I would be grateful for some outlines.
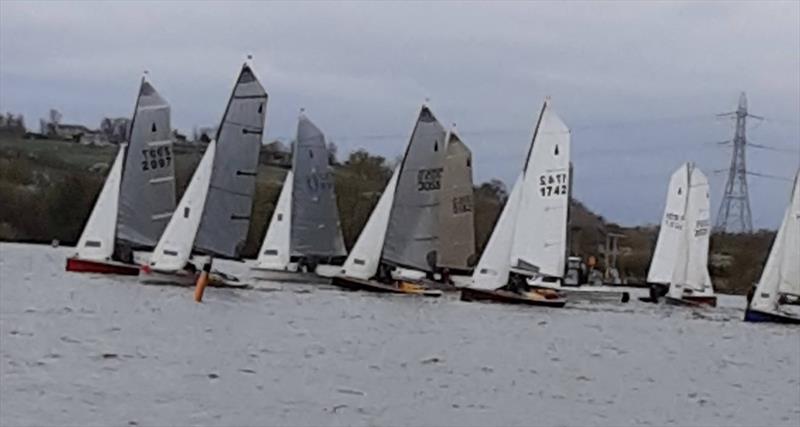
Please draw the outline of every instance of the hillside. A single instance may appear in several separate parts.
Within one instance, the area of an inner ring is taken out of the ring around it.
[[[54,238],[69,246],[75,243],[89,214],[117,148],[88,146],[53,140],[24,140],[20,138],[0,135],[0,240],[50,243]],[[624,227],[608,222],[578,201],[572,201],[570,212],[570,240],[571,254],[588,258],[591,254],[602,260],[606,234],[610,232],[624,235],[620,242],[619,270],[623,277],[635,281],[644,281],[657,234],[657,227]],[[391,165],[387,159],[357,150],[335,166],[338,203],[346,247],[351,247],[360,232],[391,174]],[[711,245],[712,257],[710,269],[716,288],[722,292],[743,293],[758,278],[774,234],[765,230],[749,235],[712,235]],[[255,257],[270,218],[286,173],[285,168],[267,164],[268,155],[261,153],[252,220],[245,249],[245,257]],[[476,240],[479,252],[483,249],[507,196],[507,190],[501,181],[493,180],[475,186],[475,222]],[[204,150],[199,144],[175,145],[176,161],[176,179],[179,196],[183,192]]]

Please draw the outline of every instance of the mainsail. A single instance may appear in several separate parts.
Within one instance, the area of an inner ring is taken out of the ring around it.
[[[77,244],[77,257],[82,259],[101,260],[107,260],[111,258],[114,248],[115,227],[117,220],[118,204],[125,147],[120,147],[104,184]]]
[[[570,144],[570,131],[549,106],[549,101],[544,102],[523,172],[522,191],[511,253],[511,267],[518,272],[535,274],[553,277],[563,277],[565,267],[567,218],[569,198]]]
[[[493,290],[506,286],[511,271],[525,275],[538,276],[563,277],[565,264],[567,212],[569,199],[570,131],[545,101],[540,114],[522,174],[517,179],[473,275],[471,288]]]
[[[777,233],[751,303],[752,308],[768,312],[776,312],[780,293],[800,295],[800,252],[800,170],[795,175],[790,202],[785,211],[782,223]]]
[[[383,260],[389,264],[433,273],[436,267],[439,232],[439,200],[445,152],[445,130],[427,106],[423,106],[421,110],[401,165],[383,249]]]
[[[448,136],[442,181],[439,226],[439,235],[448,237],[444,239],[439,239],[438,259],[437,266],[462,271],[473,269],[475,261],[475,241],[473,203],[472,160],[470,150],[458,137],[455,130],[451,130]]]
[[[323,133],[302,113],[298,122],[297,137],[293,155],[293,181],[291,203],[291,255],[306,256],[331,257],[342,256],[346,254],[341,231],[336,198],[333,171],[330,165],[330,158]]]
[[[210,255],[232,258],[238,258],[245,242],[249,228],[259,155],[266,112],[267,94],[249,65],[245,63],[242,68],[217,133],[215,155],[208,196],[195,243],[195,250]]]
[[[142,80],[131,125],[122,173],[119,204],[119,216],[116,227],[117,240],[136,248],[153,248],[167,224],[175,207],[174,155],[172,149],[170,117],[170,106],[159,94],[145,75]]]

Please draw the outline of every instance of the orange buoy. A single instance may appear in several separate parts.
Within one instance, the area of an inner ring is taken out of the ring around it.
[[[202,302],[204,291],[209,282],[209,278],[211,267],[211,262],[209,262],[204,264],[203,268],[197,279],[195,288],[194,297],[195,302]]]

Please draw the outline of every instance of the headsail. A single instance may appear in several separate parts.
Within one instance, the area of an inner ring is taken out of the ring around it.
[[[454,270],[470,270],[475,264],[475,241],[473,201],[472,161],[470,149],[459,139],[454,129],[449,132],[443,171],[439,222],[440,236],[447,236],[447,239],[439,239],[438,260],[438,267],[444,267]]]
[[[390,216],[383,252],[383,260],[393,265],[425,271],[433,272],[436,267],[439,232],[439,200],[445,150],[445,130],[432,113],[428,106],[423,106],[421,110],[404,157],[402,163]]]
[[[751,305],[755,309],[770,312],[777,310],[779,294],[783,293],[800,295],[800,246],[800,171],[795,174],[790,203],[785,211],[782,223],[777,233],[756,289]]]
[[[195,239],[206,204],[215,156],[216,141],[211,141],[191,179],[189,184],[168,224],[158,242],[149,261],[149,267],[164,271],[175,271],[183,268],[191,257]]]
[[[647,278],[647,283],[655,283],[668,284],[672,281],[672,277],[684,231],[685,225],[685,215],[688,198],[689,178],[688,164],[684,164],[672,174],[669,185],[664,213],[660,228],[654,253],[651,262]]]
[[[365,226],[362,230],[355,244],[351,250],[346,260],[342,271],[343,275],[366,280],[372,278],[377,272],[381,257],[381,250],[384,244],[392,206],[394,200],[400,169],[398,165],[386,186],[377,204],[373,210]]]
[[[260,268],[283,270],[287,268],[291,260],[290,246],[291,232],[291,223],[292,203],[291,199],[293,190],[293,174],[290,170],[285,178],[283,187],[281,191],[258,256],[256,264]]]
[[[120,189],[120,183],[125,149],[123,145],[119,150],[87,222],[77,244],[77,257],[84,259],[97,260],[108,260],[112,255],[114,248],[114,241]]]
[[[167,224],[175,207],[174,158],[172,149],[170,115],[170,105],[159,95],[146,76],[142,79],[131,126],[122,173],[119,206],[119,216],[116,229],[117,239],[137,248],[153,248]]]
[[[233,258],[238,257],[246,239],[250,222],[258,161],[266,112],[267,94],[259,82],[250,66],[245,62],[237,80],[217,134],[216,150],[208,197],[195,244],[196,250],[211,255]]]
[[[291,200],[291,251],[293,255],[328,257],[342,256],[346,254],[342,236],[335,191],[335,181],[328,151],[323,133],[302,113],[298,121],[297,138],[293,155],[293,190]]]
[[[531,145],[523,174],[522,191],[511,253],[511,268],[519,272],[538,274],[553,277],[563,277],[565,268],[567,220],[569,197],[570,147],[570,130],[552,110],[545,100]]]
[[[520,174],[515,183],[478,263],[473,274],[471,287],[479,289],[495,290],[505,286],[508,282],[510,269],[511,249],[514,237],[516,220],[522,192],[523,174]]]

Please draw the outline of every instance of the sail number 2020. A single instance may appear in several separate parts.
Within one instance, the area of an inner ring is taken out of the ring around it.
[[[160,147],[141,150],[143,158],[141,162],[143,171],[152,170],[170,166],[171,162],[171,151],[169,146],[158,146]]]
[[[557,173],[553,174],[542,174],[539,178],[539,187],[542,197],[549,197],[559,195],[566,195],[568,191],[567,189],[568,177],[566,173]]]

